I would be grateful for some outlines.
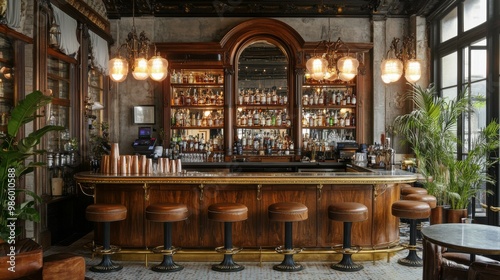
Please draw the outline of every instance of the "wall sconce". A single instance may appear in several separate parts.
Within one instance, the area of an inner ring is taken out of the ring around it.
[[[405,36],[403,40],[401,48],[399,45],[400,39],[394,38],[385,59],[381,62],[381,77],[383,82],[387,84],[398,81],[404,72],[407,82],[414,83],[420,79],[421,75],[421,62],[415,58],[415,40],[413,36]]]
[[[151,44],[149,39],[143,30],[138,37],[135,26],[135,1],[133,1],[133,24],[132,31],[128,33],[126,42],[119,47],[117,56],[108,62],[109,73],[110,79],[116,82],[123,82],[126,78],[130,67],[134,78],[138,80],[144,80],[149,77],[156,81],[162,81],[168,76],[168,61],[156,53],[156,46],[154,51],[155,55],[148,60],[149,51]],[[126,49],[126,58],[121,57],[120,52],[124,49]]]
[[[310,77],[316,80],[324,80],[333,81],[339,79],[346,82],[351,80],[358,74],[359,61],[355,58],[349,55],[349,47],[339,38],[336,42],[324,41],[319,42],[316,49],[322,45],[326,48],[326,52],[321,55],[315,55],[306,62],[306,68],[308,69]],[[345,55],[340,54],[341,49],[343,50],[347,49],[347,54]]]

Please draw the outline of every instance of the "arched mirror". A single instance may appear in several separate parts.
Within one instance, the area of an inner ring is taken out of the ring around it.
[[[278,45],[267,40],[256,40],[243,47],[237,59],[237,80],[234,100],[236,104],[235,126],[236,148],[233,152],[237,155],[246,155],[271,156],[289,155],[293,153],[294,146],[291,136],[290,98],[289,81],[289,59],[285,51]]]

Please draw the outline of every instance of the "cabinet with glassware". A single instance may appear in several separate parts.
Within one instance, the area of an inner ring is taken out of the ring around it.
[[[14,66],[14,51],[13,46],[11,40],[6,36],[0,33],[0,134],[3,134],[7,132],[7,126],[10,112],[14,104],[14,83],[12,70]]]
[[[224,78],[222,69],[172,69],[170,76],[170,108],[169,112],[170,130],[168,134],[170,136],[168,148],[166,146],[166,156],[172,158],[181,158],[183,162],[216,161],[224,161],[224,107],[225,101]]]
[[[357,104],[358,97],[355,84],[351,82],[340,82],[332,83],[324,82],[320,83],[311,79],[307,79],[302,86],[301,105],[302,149],[305,155],[311,155],[314,157],[316,153],[320,153],[326,158],[333,158],[333,153],[336,143],[341,142],[355,142],[358,115]]]
[[[47,84],[49,92],[53,98],[48,111],[47,124],[62,126],[66,130],[50,132],[47,139],[47,166],[50,170],[51,182],[51,189],[43,191],[54,196],[75,193],[76,189],[72,181],[72,174],[70,169],[77,164],[77,155],[78,145],[76,138],[72,138],[70,132],[72,129],[71,110],[72,98],[75,90],[72,81],[74,76],[76,61],[72,58],[68,57],[50,49],[47,61]]]
[[[288,59],[282,49],[273,42],[260,40],[249,44],[242,50],[238,62],[238,86],[234,97],[235,109],[233,126],[234,130],[233,159],[241,161],[276,161],[278,157],[282,161],[293,161],[294,145],[292,130],[293,126],[292,119],[291,100],[288,77]]]

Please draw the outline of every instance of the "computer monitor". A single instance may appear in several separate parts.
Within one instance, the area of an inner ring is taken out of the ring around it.
[[[141,139],[150,139],[152,135],[152,128],[150,127],[139,127],[138,138]]]

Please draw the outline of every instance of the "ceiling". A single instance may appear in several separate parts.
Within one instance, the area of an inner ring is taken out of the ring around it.
[[[415,14],[422,16],[428,15],[440,0],[317,0],[283,0],[279,1],[271,0],[213,0],[209,1],[193,0],[184,1],[178,0],[135,0],[135,8],[132,0],[103,0],[109,19],[118,19],[122,17],[132,17],[133,13],[137,17],[143,16],[166,17],[323,17],[327,16],[334,17],[367,17],[379,15],[391,17],[404,17]]]

